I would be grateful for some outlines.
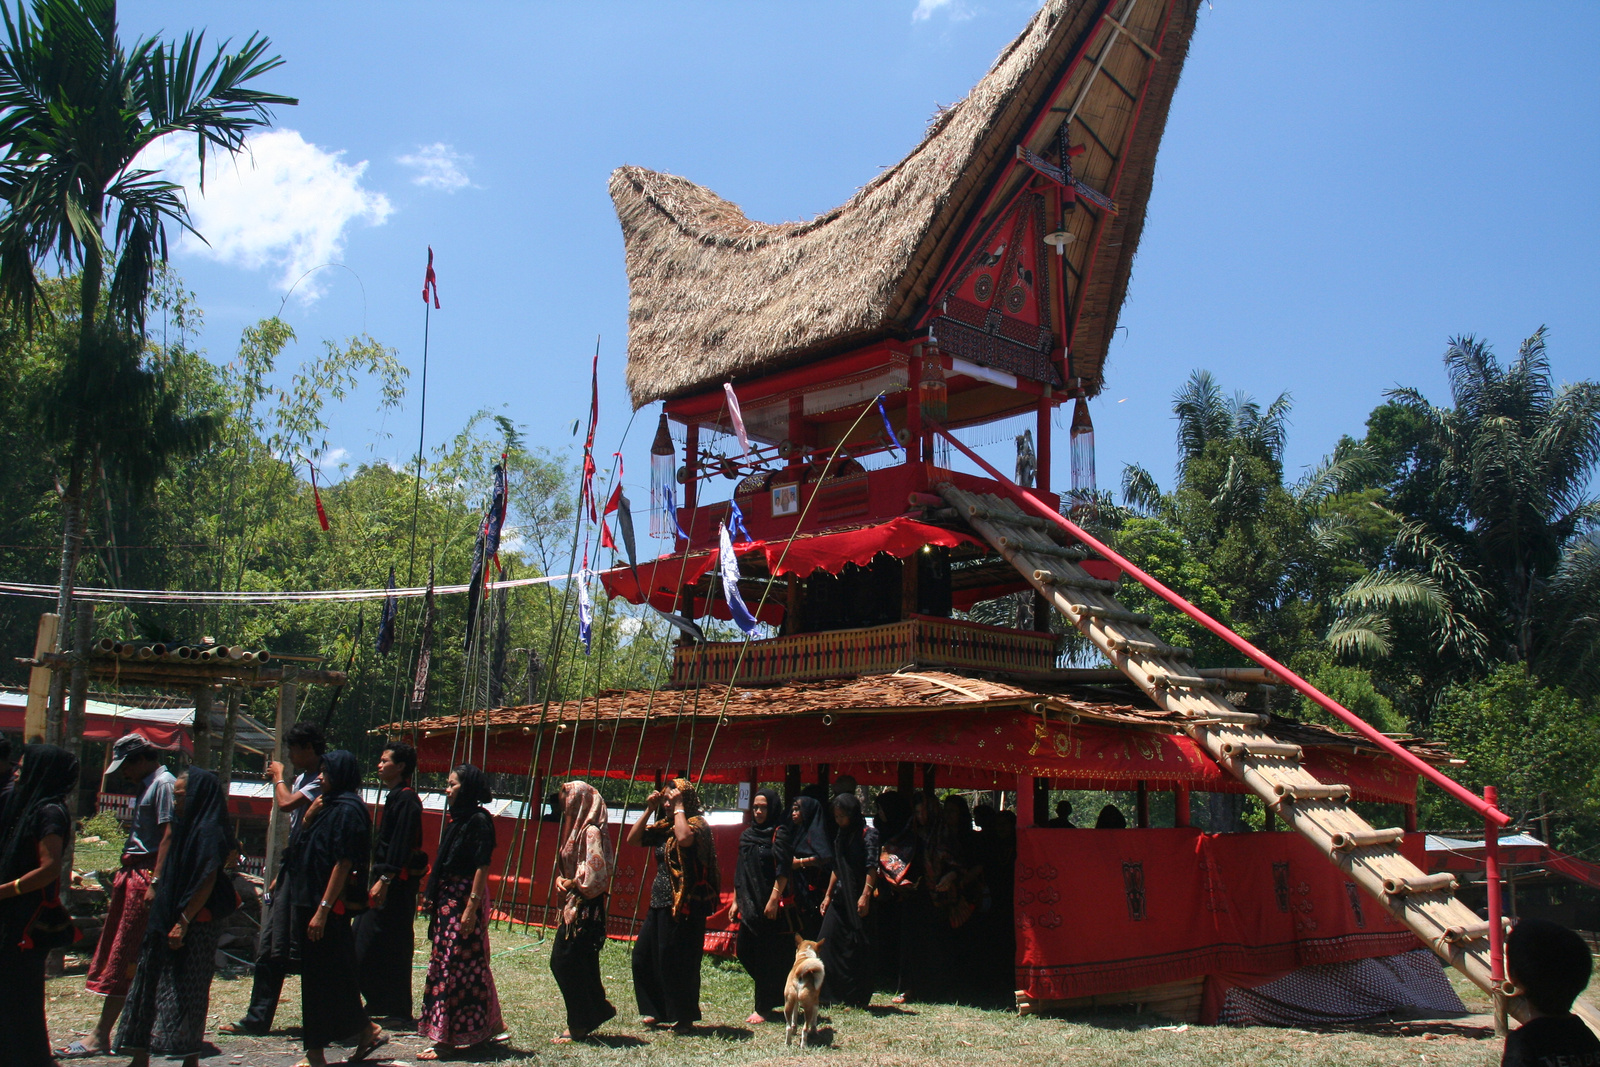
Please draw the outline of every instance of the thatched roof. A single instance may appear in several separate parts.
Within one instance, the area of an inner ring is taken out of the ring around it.
[[[610,188],[625,238],[630,297],[628,384],[636,406],[698,391],[882,337],[907,334],[928,303],[939,273],[1026,136],[1033,151],[1049,152],[1057,121],[1034,122],[1050,107],[1071,108],[1109,32],[1103,27],[1083,62],[1070,66],[1105,9],[1091,0],[1049,0],[965,99],[940,113],[917,148],[840,207],[804,222],[768,224],[750,221],[736,205],[685,179],[626,165],[613,172]],[[1073,338],[1073,370],[1095,392],[1143,223],[1156,151],[1193,30],[1198,0],[1127,1],[1114,5],[1140,47],[1121,36],[1082,101],[1078,118],[1097,135],[1077,163],[1079,177],[1103,191],[1117,172],[1117,214],[1107,216],[1095,242],[1095,261]],[[1134,105],[1146,73],[1143,51],[1152,41],[1161,43],[1141,105]],[[1074,255],[1088,257],[1091,241],[1080,239]]]

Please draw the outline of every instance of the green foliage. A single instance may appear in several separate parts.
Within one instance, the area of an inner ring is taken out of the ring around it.
[[[1406,732],[1407,723],[1403,715],[1396,711],[1392,701],[1375,687],[1371,672],[1357,667],[1323,664],[1306,678],[1313,686],[1381,731],[1388,733]],[[1308,699],[1300,698],[1300,718],[1345,730],[1344,725]]]
[[[1499,790],[1501,808],[1525,824],[1545,816],[1551,820],[1556,845],[1577,849],[1593,841],[1600,822],[1600,708],[1561,689],[1542,685],[1520,665],[1504,664],[1480,682],[1450,688],[1436,712],[1433,733],[1466,763],[1453,775],[1469,786],[1495,785]]]

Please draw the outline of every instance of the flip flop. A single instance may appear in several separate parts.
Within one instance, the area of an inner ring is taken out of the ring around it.
[[[73,1059],[112,1055],[108,1050],[89,1049],[78,1039],[74,1039],[69,1046],[54,1051],[57,1059]]]
[[[362,1042],[348,1058],[346,1062],[352,1063],[362,1061],[373,1052],[387,1044],[389,1040],[388,1034],[380,1030],[377,1034]]]

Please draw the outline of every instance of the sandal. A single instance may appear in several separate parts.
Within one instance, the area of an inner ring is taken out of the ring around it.
[[[91,1049],[84,1045],[81,1039],[74,1039],[69,1046],[55,1050],[55,1056],[59,1059],[68,1059],[85,1058],[113,1054],[107,1049]]]
[[[242,1021],[221,1024],[216,1028],[218,1033],[237,1036],[264,1036],[270,1031],[251,1026]]]
[[[375,1033],[369,1034],[348,1058],[346,1062],[352,1063],[362,1061],[374,1051],[388,1043],[389,1037],[380,1028]]]
[[[418,1052],[415,1057],[418,1061],[429,1062],[440,1060],[439,1050],[435,1047],[428,1047]]]

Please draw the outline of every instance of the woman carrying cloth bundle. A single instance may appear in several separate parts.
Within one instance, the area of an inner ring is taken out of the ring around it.
[[[182,1059],[186,1067],[196,1067],[203,1052],[214,959],[223,919],[239,904],[228,871],[237,856],[237,844],[227,822],[225,793],[215,773],[192,767],[175,783],[174,796],[177,816],[153,901],[138,966],[120,1021],[115,1044],[118,1052],[134,1054],[130,1067],[146,1067],[152,1052],[170,1059]]]
[[[717,909],[720,900],[719,879],[713,836],[692,783],[676,777],[668,788],[651,794],[627,838],[630,844],[655,850],[658,871],[652,885],[649,912],[634,947],[632,965],[637,1005],[646,1026],[670,1025],[680,1033],[692,1032],[701,1015],[699,1002],[700,974],[706,919]]]
[[[386,1035],[369,1017],[362,1004],[351,917],[366,904],[365,872],[371,845],[371,817],[360,791],[360,768],[355,756],[344,749],[325,753],[320,769],[321,792],[291,836],[285,859],[285,871],[294,924],[305,929],[301,958],[303,1043],[308,1067],[323,1067],[325,1048],[333,1044],[355,1045],[349,1061],[359,1061],[386,1042]]]
[[[483,805],[493,798],[485,774],[473,764],[462,764],[450,773],[447,790],[449,821],[442,834],[427,893],[432,915],[429,932],[432,950],[424,987],[423,1009],[417,1032],[434,1044],[417,1055],[419,1060],[436,1060],[444,1049],[470,1047],[501,1038],[505,1026],[490,965],[486,899],[488,872],[496,846],[493,819]]]
[[[51,1067],[55,1060],[49,1043],[45,1011],[45,966],[48,949],[65,945],[73,937],[70,927],[54,929],[64,917],[57,895],[63,851],[72,838],[73,824],[64,799],[79,781],[79,761],[60,747],[37,744],[26,747],[17,777],[0,808],[0,1038],[6,1045],[0,1061],[18,1067]]]
[[[606,835],[608,816],[605,800],[594,787],[583,781],[570,781],[560,791],[561,828],[555,888],[562,893],[561,920],[551,952],[551,969],[565,1001],[568,1030],[554,1041],[560,1044],[585,1037],[617,1014],[607,998],[600,971],[599,956],[606,937],[607,896],[614,863],[613,849]]]

